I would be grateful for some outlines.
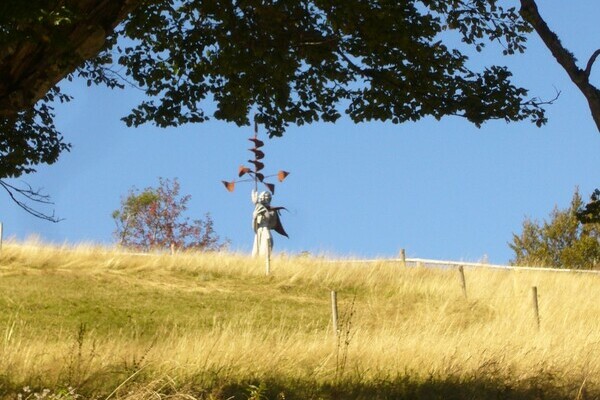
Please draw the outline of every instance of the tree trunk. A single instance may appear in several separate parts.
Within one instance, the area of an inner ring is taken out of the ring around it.
[[[86,60],[94,57],[104,48],[107,38],[115,28],[143,0],[54,0],[48,7],[48,11],[64,6],[76,12],[76,21],[61,28],[61,38],[66,38],[65,43],[58,43],[48,35],[41,34],[42,40],[27,37],[17,41],[3,44],[0,49],[0,117],[6,118],[20,111],[30,108],[54,86]],[[35,28],[42,31],[54,32],[59,28],[39,26]]]

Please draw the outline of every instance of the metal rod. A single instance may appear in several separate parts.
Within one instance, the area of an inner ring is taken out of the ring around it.
[[[255,115],[254,126],[254,139],[257,139],[258,133],[258,122],[256,121],[256,117]],[[255,192],[258,192],[258,180],[256,172],[255,170],[254,178],[255,189],[254,187]],[[256,153],[255,156],[254,160],[257,161],[256,157]],[[256,163],[255,165],[255,169],[256,171]]]

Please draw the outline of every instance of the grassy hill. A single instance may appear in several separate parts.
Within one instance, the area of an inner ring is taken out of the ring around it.
[[[392,262],[369,263],[333,262],[325,258],[281,257],[273,259],[271,276],[265,276],[263,262],[232,254],[124,255],[110,249],[90,246],[54,247],[31,243],[5,243],[0,256],[0,398],[59,399],[75,398],[152,399],[162,398],[201,399],[351,399],[591,399],[600,397],[600,302],[600,277],[548,272],[465,269],[468,297],[464,298],[456,269],[405,268]],[[340,334],[335,336],[331,322],[330,290],[337,290],[340,310]],[[539,331],[533,317],[531,286],[538,286],[541,324]]]

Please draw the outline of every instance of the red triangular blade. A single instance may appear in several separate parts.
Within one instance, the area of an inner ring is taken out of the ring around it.
[[[264,182],[263,183],[272,194],[274,194],[275,189],[275,185],[273,184],[268,183]]]
[[[239,168],[238,176],[241,177],[245,174],[252,171],[251,170],[251,169],[242,165]]]
[[[232,182],[222,181],[222,182],[227,190],[230,192],[233,192],[235,188],[235,183],[233,180]]]
[[[264,178],[264,175],[260,173],[256,173],[256,172],[254,173],[258,181],[263,182]]]
[[[283,182],[283,181],[290,173],[286,171],[280,170],[277,175],[279,182]]]

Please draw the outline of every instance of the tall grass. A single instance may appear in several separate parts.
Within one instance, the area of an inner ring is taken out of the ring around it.
[[[544,272],[465,269],[468,297],[464,299],[456,269],[403,268],[391,262],[368,263],[332,262],[325,257],[279,256],[272,261],[272,275],[264,276],[264,263],[242,255],[215,253],[130,255],[97,246],[49,246],[30,242],[4,244],[0,258],[0,393],[7,398],[39,394],[47,387],[49,395],[72,397],[74,392],[90,398],[153,398],[171,396],[220,399],[234,398],[449,398],[570,399],[600,397],[599,277]],[[338,291],[342,327],[339,339],[334,336],[330,321],[329,290]],[[538,286],[541,326],[537,330],[532,309],[531,286]]]

